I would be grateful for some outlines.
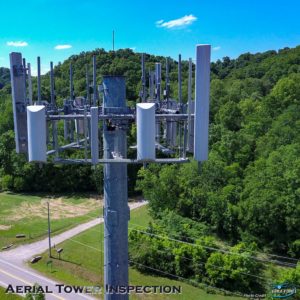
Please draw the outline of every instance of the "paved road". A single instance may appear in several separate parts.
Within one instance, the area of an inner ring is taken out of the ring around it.
[[[15,290],[17,286],[32,286],[37,283],[44,288],[47,286],[49,291],[53,291],[53,294],[47,294],[46,297],[47,300],[54,300],[61,299],[59,300],[68,299],[80,300],[89,299],[95,299],[84,294],[80,294],[72,293],[68,294],[63,292],[58,294],[58,287],[55,285],[59,283],[49,279],[47,277],[43,276],[32,270],[24,266],[19,266],[16,264],[0,258],[0,285],[7,287],[10,283]]]
[[[28,267],[26,262],[35,255],[45,252],[48,248],[48,239],[46,239],[32,243],[33,244],[22,245],[14,249],[2,252],[0,252],[0,285],[6,288],[10,283],[14,288],[18,285],[22,286],[27,285],[31,286],[35,283],[39,283],[39,285],[43,287],[48,286],[53,293],[51,294],[46,294],[46,300],[55,300],[60,299],[71,300],[96,299],[84,294],[70,293],[58,293],[58,287],[55,285],[60,283],[49,279]],[[103,222],[103,218],[98,218],[96,219],[79,225],[56,236],[52,237],[52,244],[58,244],[82,232]],[[147,204],[146,200],[141,202],[130,203],[129,205],[131,210]]]

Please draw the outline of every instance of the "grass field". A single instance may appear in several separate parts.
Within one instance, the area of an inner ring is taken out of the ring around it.
[[[51,221],[51,228],[52,234],[57,234],[80,223],[85,222],[100,215],[102,204],[101,199],[94,196],[76,196],[72,195],[59,197],[50,197],[46,195],[24,195],[9,193],[0,193],[0,250],[5,246],[11,244],[17,245],[23,243],[29,243],[47,236],[47,201],[50,201]],[[26,238],[17,239],[15,234],[25,234]]]
[[[38,263],[32,266],[37,270],[61,282],[77,285],[102,285],[103,279],[103,248],[103,225],[99,225],[62,243],[57,247],[64,248],[61,260],[56,259],[52,259],[52,268],[46,264],[48,260],[47,253],[43,253],[43,259]],[[162,277],[156,276],[145,275],[130,267],[130,285],[173,285],[182,287],[182,295],[132,295],[130,299],[179,299],[188,300],[193,299],[202,300],[236,300],[241,298],[230,296],[226,296],[215,294],[208,294],[203,290],[183,282]],[[139,225],[146,226],[151,219],[147,212],[147,207],[143,207],[131,212],[131,222]]]
[[[13,294],[6,294],[5,292],[5,288],[1,287],[0,288],[0,299],[3,300],[18,300],[25,299],[20,296]]]

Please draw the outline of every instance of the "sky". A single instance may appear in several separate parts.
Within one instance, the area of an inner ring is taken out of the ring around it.
[[[137,52],[144,52],[176,58],[180,52],[183,59],[195,58],[195,44],[212,44],[212,61],[228,56],[234,58],[245,52],[255,53],[270,50],[276,50],[286,47],[294,47],[300,44],[300,0],[294,0],[281,1],[277,0],[160,0],[145,1],[141,0],[117,0],[111,1],[91,0],[0,0],[0,66],[9,67],[9,52],[21,52],[26,59],[32,63],[33,73],[36,72],[36,57],[41,55],[42,67],[42,74],[48,70],[50,60],[56,64],[74,54],[99,48],[112,50],[112,31],[115,30],[115,49],[124,48],[130,48]]]

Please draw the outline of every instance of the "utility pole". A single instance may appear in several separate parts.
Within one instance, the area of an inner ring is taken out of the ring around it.
[[[112,163],[105,164],[104,169],[104,274],[104,287],[106,291],[105,300],[128,299],[128,294],[122,295],[116,293],[112,294],[108,293],[110,288],[117,288],[120,286],[128,286],[128,223],[130,216],[130,211],[128,206],[127,167],[127,163]],[[126,134],[127,122],[123,120],[108,120],[104,126],[104,159],[123,158],[127,158],[127,138]],[[104,102],[104,113],[112,107],[115,113],[121,114],[126,108],[126,93],[125,78],[121,76],[103,76]]]
[[[112,36],[112,40],[113,52],[115,49],[114,50],[115,47],[115,38],[114,31],[113,29]]]
[[[48,219],[48,235],[49,251],[49,258],[51,258],[52,257],[51,252],[51,234],[50,219],[50,212],[49,201],[47,201],[47,205]]]

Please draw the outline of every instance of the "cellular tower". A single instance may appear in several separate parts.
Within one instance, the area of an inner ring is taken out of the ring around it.
[[[93,165],[104,164],[104,286],[109,287],[128,286],[128,268],[129,264],[128,253],[128,222],[130,218],[130,211],[128,205],[128,193],[127,164],[141,164],[145,166],[150,163],[171,164],[189,162],[189,153],[193,153],[193,158],[200,163],[208,159],[209,94],[210,88],[210,65],[211,45],[196,45],[195,79],[195,99],[192,99],[193,62],[189,58],[188,81],[188,100],[182,97],[182,85],[181,54],[178,60],[178,99],[170,98],[169,60],[165,61],[165,87],[162,86],[162,62],[155,63],[155,70],[146,70],[145,54],[141,54],[141,81],[140,102],[134,107],[127,106],[125,77],[102,74],[102,82],[97,82],[96,55],[92,61],[93,70],[91,83],[87,65],[86,72],[86,93],[85,97],[74,95],[72,63],[69,70],[69,97],[63,101],[63,106],[58,106],[56,99],[54,65],[50,61],[50,99],[42,99],[40,65],[40,57],[37,58],[37,99],[33,99],[32,87],[31,66],[19,53],[14,52],[10,54],[10,66],[16,149],[17,153],[26,153],[29,162],[43,164],[51,161],[57,164],[88,164]],[[60,155],[67,149],[81,150],[83,157],[79,159],[65,158]],[[132,146],[127,144],[127,132],[133,123],[136,127],[136,143]],[[106,292],[105,300],[128,299],[128,294],[124,295]],[[58,137],[58,126],[63,122],[64,143]],[[128,146],[136,150],[136,158],[127,158]]]

